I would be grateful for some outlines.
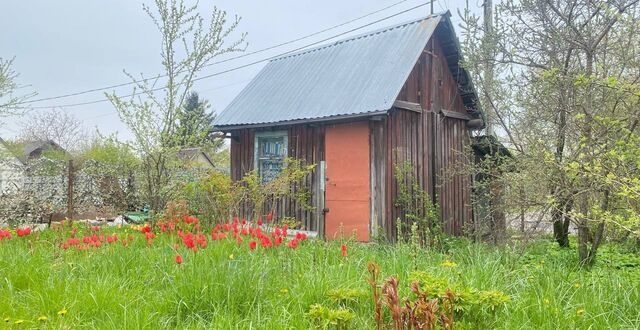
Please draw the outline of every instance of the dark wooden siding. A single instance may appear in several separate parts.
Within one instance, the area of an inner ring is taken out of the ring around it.
[[[396,165],[410,162],[413,166],[413,174],[424,189],[440,207],[445,232],[457,235],[462,235],[464,226],[472,220],[472,213],[470,195],[470,177],[463,173],[467,158],[463,156],[470,142],[465,120],[444,116],[442,110],[466,113],[456,82],[448,67],[441,48],[437,40],[431,40],[404,85],[397,99],[420,104],[423,110],[422,114],[401,109],[393,109],[383,121],[371,123],[372,159],[372,173],[385,173],[384,179],[372,177],[372,182],[377,188],[372,188],[372,222],[384,228],[388,238],[394,239],[396,235],[395,219],[403,217],[403,212],[393,205],[398,192],[394,169]],[[377,156],[385,153],[384,159]]]
[[[311,191],[311,199],[310,204],[316,209],[312,210],[306,210],[294,200],[290,199],[279,200],[276,204],[275,217],[293,217],[302,223],[305,229],[317,231],[322,231],[322,222],[321,218],[323,205],[323,194],[320,190],[320,172],[317,166],[316,170],[304,181],[304,188]],[[324,158],[324,126],[303,124],[285,127],[276,130],[288,130],[288,156],[298,159],[303,160],[305,164],[319,164]],[[234,181],[240,180],[246,173],[254,169],[254,155],[255,129],[242,129],[231,132],[231,176]],[[240,216],[248,218],[251,213],[251,206],[247,206],[241,210]]]

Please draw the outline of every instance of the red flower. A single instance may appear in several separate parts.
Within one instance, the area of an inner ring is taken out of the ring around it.
[[[271,241],[268,237],[264,236],[261,239],[261,245],[265,248],[271,247],[272,246],[272,242]]]
[[[260,226],[263,224],[262,219],[260,216],[257,220],[257,225]]]
[[[145,225],[145,226],[141,228],[141,232],[143,233],[147,233],[151,232],[151,227],[149,225]]]
[[[95,232],[100,231],[101,228],[98,226],[93,226],[92,225],[91,230]]]
[[[296,239],[299,240],[304,240],[308,238],[306,237],[308,237],[306,233],[301,232],[297,232],[296,235]]]
[[[17,236],[20,237],[28,235],[31,233],[31,228],[29,227],[22,229],[21,228],[17,228],[16,231]]]
[[[183,259],[181,255],[176,255],[175,260],[175,261],[177,264],[181,264],[183,261]]]
[[[282,241],[283,241],[283,237],[282,236],[278,236],[275,240],[275,246],[277,246],[281,245]]]
[[[272,212],[269,212],[267,215],[267,221],[271,222],[273,218],[273,216]]]
[[[188,223],[186,224],[192,224],[200,222],[198,218],[193,216],[188,216],[188,215],[184,217],[184,222]]]
[[[194,236],[192,233],[189,233],[183,236],[183,243],[189,248],[193,250],[195,249],[195,245]]]
[[[207,244],[208,244],[205,236],[201,233],[199,233],[197,237],[197,242],[200,246],[202,248],[206,248]]]
[[[342,244],[341,247],[342,256],[345,257],[347,257],[347,246],[344,244]]]
[[[63,249],[67,250],[69,247],[69,243],[65,242],[63,245]]]
[[[253,240],[249,242],[249,246],[250,250],[254,250],[257,246],[257,242],[254,240]]]
[[[11,232],[8,230],[0,230],[0,241],[4,239],[4,238],[9,239],[11,238]]]
[[[294,239],[290,241],[289,242],[287,246],[288,246],[288,247],[293,249],[297,248],[298,244],[298,239]]]

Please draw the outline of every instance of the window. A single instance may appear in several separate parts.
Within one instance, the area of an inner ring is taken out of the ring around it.
[[[284,160],[287,156],[288,140],[286,131],[278,131],[274,132],[257,132],[255,138],[255,144],[256,148],[255,153],[255,162],[258,173],[263,183],[269,182],[279,175],[284,165]]]

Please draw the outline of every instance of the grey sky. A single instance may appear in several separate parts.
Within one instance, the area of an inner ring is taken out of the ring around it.
[[[142,9],[142,4],[151,1],[127,0],[3,0],[0,9],[0,57],[7,58],[15,56],[14,68],[20,75],[18,83],[31,85],[23,91],[35,90],[43,98],[129,81],[121,70],[149,75],[161,72],[158,52],[159,36],[152,23]],[[244,0],[201,0],[200,4],[203,14],[214,5],[230,14],[243,17],[238,31],[247,33],[248,51],[254,51],[309,34],[382,8],[401,0],[327,0],[323,1],[293,0],[252,1]],[[215,111],[221,111],[266,63],[261,63],[246,68],[200,81],[194,89],[212,104]],[[400,5],[357,22],[281,48],[206,68],[202,75],[213,73],[272,56],[339,33],[425,2],[428,0],[408,0]],[[119,121],[115,109],[107,102],[97,104],[64,108],[91,127],[96,127],[103,133],[119,132],[119,137],[127,139],[130,135]],[[429,11],[428,5],[353,33],[357,34],[396,23],[427,15]],[[77,103],[102,99],[104,94],[98,92],[64,99],[40,102],[33,105],[44,106]],[[437,0],[434,6],[436,12],[452,10],[454,25],[460,21],[455,10],[464,8],[465,0]],[[12,137],[17,134],[19,118],[7,119],[0,131],[1,137]],[[481,12],[480,1],[470,0],[469,4],[474,12]],[[129,94],[131,90],[130,86],[117,89],[116,93]]]

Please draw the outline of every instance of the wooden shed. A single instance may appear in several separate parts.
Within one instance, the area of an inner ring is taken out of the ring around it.
[[[475,92],[468,74],[459,64],[461,57],[458,41],[449,18],[451,13],[447,12],[388,27],[271,60],[265,67],[215,120],[216,127],[231,137],[231,176],[235,181],[254,168],[265,180],[279,172],[284,157],[294,157],[319,166],[307,181],[314,210],[303,210],[292,202],[282,202],[275,216],[294,217],[303,223],[304,227],[328,238],[334,238],[341,227],[348,236],[354,233],[359,240],[368,241],[375,230],[381,229],[391,240],[395,235],[396,219],[404,217],[403,211],[394,206],[399,188],[394,176],[395,165],[410,162],[416,179],[439,207],[445,232],[457,235],[462,234],[464,226],[472,221],[471,178],[457,168],[472,157],[466,157],[470,143],[470,130],[481,128],[483,123]]]

